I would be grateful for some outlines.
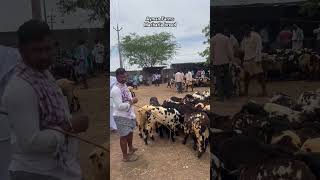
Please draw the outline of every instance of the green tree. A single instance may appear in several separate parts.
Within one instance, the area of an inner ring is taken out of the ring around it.
[[[310,17],[317,16],[315,15],[320,15],[320,0],[307,0],[302,6],[300,10],[300,13],[308,15]]]
[[[207,45],[207,46],[204,51],[199,53],[199,55],[205,58],[206,58],[208,64],[210,62],[209,58],[210,52],[210,24],[208,24],[202,31],[202,32],[205,36],[207,40],[202,43]]]
[[[105,0],[58,0],[57,4],[59,8],[60,12],[64,13],[65,14],[69,14],[74,13],[77,9],[81,9],[88,10],[90,13],[88,19],[89,17],[89,21],[95,21],[97,20],[104,21],[107,19],[109,19],[109,15],[107,10],[109,7],[109,1]]]
[[[128,60],[131,65],[135,64],[142,68],[145,67],[152,67],[156,65],[165,65],[168,60],[170,59],[176,54],[176,50],[179,48],[174,36],[172,34],[165,32],[160,33],[151,35],[140,36],[134,33],[126,36],[122,38],[121,45],[121,49],[122,53]]]

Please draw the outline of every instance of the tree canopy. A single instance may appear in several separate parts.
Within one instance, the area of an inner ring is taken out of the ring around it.
[[[172,34],[165,32],[160,33],[151,35],[140,36],[134,33],[133,33],[122,38],[121,45],[121,51],[124,56],[128,59],[129,64],[133,65],[137,65],[142,68],[145,67],[153,67],[156,65],[165,65],[167,61],[173,57],[176,53],[178,46],[177,41],[176,43],[175,38]]]
[[[202,32],[205,36],[207,40],[203,42],[203,44],[207,44],[207,46],[204,51],[199,53],[199,55],[206,58],[208,64],[210,62],[209,58],[210,52],[210,24],[208,24],[202,31]]]
[[[109,19],[108,9],[110,5],[108,0],[58,0],[57,4],[61,12],[65,14],[69,14],[75,12],[78,8],[81,9],[88,10],[90,11],[89,18],[90,21],[94,21],[98,20],[105,21],[105,19]]]

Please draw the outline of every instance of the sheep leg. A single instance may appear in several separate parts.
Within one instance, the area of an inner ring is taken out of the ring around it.
[[[158,128],[158,132],[159,132],[161,138],[163,138],[164,137],[163,132],[163,126],[161,124]]]
[[[142,138],[143,138],[142,133],[142,129],[139,124],[138,128],[139,126],[139,137]]]
[[[171,134],[171,138],[172,142],[175,142],[174,133],[173,131]]]
[[[149,135],[148,130],[144,129],[143,132],[144,130],[144,137],[145,135],[144,139],[145,145],[148,145],[148,137]]]
[[[197,138],[198,153],[197,157],[200,158],[201,157],[203,153],[202,149],[204,145],[203,141],[200,140],[201,137]]]
[[[189,133],[186,133],[184,139],[182,143],[185,145],[189,136]]]
[[[193,139],[194,143],[193,148],[195,150],[197,150],[197,139],[195,135],[194,134]]]

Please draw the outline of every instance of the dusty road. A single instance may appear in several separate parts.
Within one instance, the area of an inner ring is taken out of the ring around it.
[[[90,121],[89,128],[87,132],[80,135],[83,137],[98,144],[101,144],[108,141],[109,134],[108,127],[109,127],[108,120],[107,109],[106,84],[106,76],[101,75],[97,77],[89,80],[89,90],[81,90],[78,86],[74,93],[79,97],[81,108],[83,112],[89,115]],[[91,180],[89,177],[89,159],[88,157],[90,153],[95,147],[92,146],[85,143],[80,142],[80,160],[81,166],[85,179],[86,180]]]

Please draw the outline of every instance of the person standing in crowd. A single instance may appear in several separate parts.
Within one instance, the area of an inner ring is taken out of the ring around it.
[[[37,20],[29,20],[19,27],[18,34],[18,45],[22,60],[17,64],[4,92],[2,100],[4,111],[8,113],[8,118],[11,128],[13,154],[9,169],[11,180],[79,180],[83,179],[80,166],[78,159],[78,140],[52,129],[64,131],[76,134],[87,131],[89,119],[86,115],[71,116],[68,106],[61,90],[48,70],[49,66],[53,63],[54,59],[52,52],[51,37],[51,32],[49,26],[44,22]]]
[[[138,149],[133,147],[133,132],[136,126],[136,117],[133,105],[137,103],[138,99],[135,97],[133,98],[126,84],[128,77],[128,75],[124,68],[120,68],[116,70],[116,77],[117,81],[111,91],[111,99],[113,107],[114,113],[113,111],[113,115],[117,128],[117,130],[120,136],[120,144],[123,156],[123,161],[126,162],[136,161],[139,158],[134,154]],[[127,147],[130,147],[128,152]]]
[[[114,132],[117,130],[117,127],[113,117],[113,105],[110,103],[110,127],[111,131]],[[117,81],[116,77],[112,76],[110,76],[110,93],[112,89],[113,88]],[[110,96],[111,98],[111,93]]]
[[[89,52],[86,46],[85,47],[85,42],[84,40],[80,40],[77,48],[75,54],[76,52],[76,61],[77,67],[76,65],[76,70],[80,77],[82,81],[84,90],[85,89],[88,89],[87,76],[87,60],[89,53],[87,52]]]
[[[224,101],[224,98],[230,98],[231,96],[231,90],[232,86],[231,83],[232,83],[230,71],[229,66],[233,59],[233,51],[232,44],[230,40],[230,38],[223,34],[222,29],[221,27],[216,27],[216,34],[211,40],[210,49],[211,47],[211,52],[210,54],[212,59],[211,59],[216,78],[217,87],[218,93],[219,98],[218,101]]]
[[[0,65],[1,63],[0,70],[0,160],[1,158],[0,167],[0,174],[1,180],[9,180],[9,170],[8,170],[12,155],[12,147],[10,141],[10,125],[8,119],[8,115],[4,112],[2,102],[1,103],[2,96],[5,90],[5,88],[9,80],[12,76],[14,72],[14,68],[15,66],[21,59],[20,55],[17,49],[1,46],[0,47]]]
[[[180,71],[179,69],[175,75],[175,81],[178,93],[182,93],[182,85],[184,78],[184,76]]]
[[[104,47],[101,42],[97,39],[95,41],[95,45],[92,52],[94,59],[94,61],[99,72],[102,72],[104,67]]]
[[[298,50],[303,48],[304,35],[303,31],[300,27],[295,24],[293,25],[292,38],[292,49],[294,50]]]
[[[318,28],[314,29],[313,32],[316,36],[316,48],[315,48],[318,53],[320,53],[320,25],[319,23]]]
[[[201,77],[201,70],[198,70],[196,74],[196,77],[199,78]]]
[[[292,43],[291,42],[293,33],[292,35],[292,32],[288,29],[290,29],[289,27],[285,27],[282,31],[280,31],[278,38],[279,39],[280,47],[283,49],[290,49]]]
[[[157,81],[157,86],[160,86],[161,82],[161,74],[159,73],[156,74],[156,80],[157,78],[156,83]]]
[[[236,64],[240,65],[240,59],[235,57],[239,57],[238,56],[240,49],[239,41],[237,40],[233,34],[231,34],[230,30],[227,28],[224,29],[224,34],[230,38],[230,41],[232,45],[233,51],[233,62],[238,63]]]
[[[191,71],[188,71],[185,76],[186,82],[186,92],[188,92],[188,87],[191,87],[192,93],[193,91],[193,80]]]
[[[140,85],[143,84],[143,77],[142,72],[139,76],[139,83]]]
[[[87,63],[88,67],[88,71],[92,77],[95,77],[96,76],[95,73],[96,64],[94,58],[93,54],[91,53],[93,52],[88,50]]]
[[[245,26],[244,31],[245,29],[245,35],[242,42],[241,46],[242,50],[244,53],[243,68],[245,73],[245,87],[244,94],[242,95],[248,96],[248,90],[251,79],[256,78],[257,78],[262,88],[262,92],[261,96],[266,96],[267,94],[266,88],[266,84],[261,62],[262,60],[262,42],[261,38],[259,34],[253,31],[251,31],[249,26]]]
[[[236,53],[239,51],[240,45],[239,47],[239,43],[238,41],[235,37],[230,31],[228,28],[225,28],[224,31],[225,36],[229,37],[233,50],[234,54],[238,54]]]
[[[154,75],[153,73],[153,81],[155,85],[156,86],[157,86],[157,82],[158,84],[157,79],[158,77],[156,72]]]
[[[201,78],[204,79],[205,77],[205,71],[203,70],[201,70]]]
[[[138,81],[138,76],[136,73],[133,77],[133,88],[138,89],[139,79]]]
[[[266,52],[269,50],[269,42],[270,44],[269,40],[270,42],[269,37],[269,33],[267,27],[265,27],[260,30],[260,35],[262,39],[263,50]]]

